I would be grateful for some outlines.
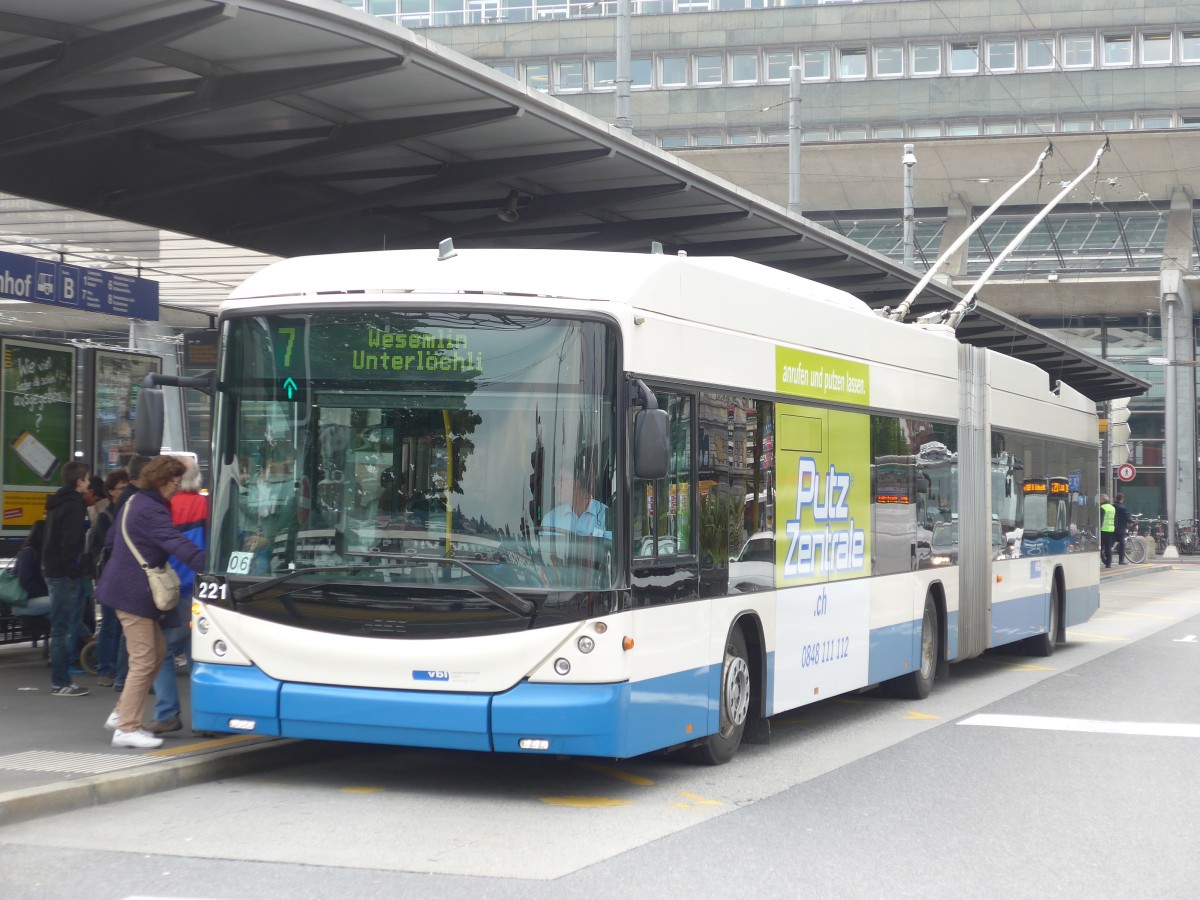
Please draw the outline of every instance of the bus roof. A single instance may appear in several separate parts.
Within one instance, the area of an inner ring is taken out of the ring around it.
[[[654,305],[654,298],[678,294],[683,284],[695,282],[695,276],[735,280],[775,293],[827,303],[851,311],[874,315],[866,304],[844,291],[746,260],[728,257],[696,257],[588,251],[507,249],[458,250],[456,256],[440,262],[437,250],[399,250],[298,257],[278,262],[253,275],[233,291],[223,310],[262,306],[262,300],[331,297],[336,295],[384,292],[493,294],[520,297],[545,297],[619,303],[634,306]]]

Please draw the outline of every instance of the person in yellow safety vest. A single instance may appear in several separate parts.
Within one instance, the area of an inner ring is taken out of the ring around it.
[[[1116,518],[1116,508],[1110,501],[1108,495],[1103,494],[1099,495],[1100,510],[1100,549],[1101,559],[1105,568],[1111,568],[1113,543],[1115,538]]]

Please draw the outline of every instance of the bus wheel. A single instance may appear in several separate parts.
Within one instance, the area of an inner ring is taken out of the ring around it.
[[[935,680],[939,657],[939,637],[940,631],[937,607],[932,594],[927,593],[921,623],[919,664],[915,670],[891,681],[889,693],[893,696],[908,699],[924,699],[930,694]]]
[[[1058,636],[1061,599],[1061,593],[1058,581],[1054,581],[1050,597],[1049,620],[1048,632],[1026,639],[1025,646],[1030,655],[1038,657],[1050,657],[1054,652]]]
[[[745,639],[739,627],[735,626],[727,639],[722,672],[720,702],[720,726],[717,732],[707,737],[695,750],[697,761],[709,765],[721,765],[731,760],[739,748],[747,721],[751,694],[751,680]]]

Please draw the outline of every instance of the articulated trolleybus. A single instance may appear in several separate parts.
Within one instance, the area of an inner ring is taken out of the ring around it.
[[[628,757],[665,748],[687,748],[710,764],[727,761],[743,742],[765,739],[770,715],[871,685],[921,699],[950,664],[1015,641],[1043,656],[1099,606],[1098,560],[1071,536],[1096,530],[1097,424],[1093,402],[1025,363],[959,343],[946,328],[889,322],[843,292],[741,260],[562,251],[366,252],[286,260],[251,277],[222,307],[215,391],[212,509],[208,571],[200,576],[193,605],[193,717],[195,729],[457,749]]]

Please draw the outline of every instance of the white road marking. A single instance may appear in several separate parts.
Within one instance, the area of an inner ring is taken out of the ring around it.
[[[1128,722],[1016,715],[976,714],[956,723],[960,725],[969,725],[1061,731],[1153,736],[1200,738],[1200,724],[1172,723]]]
[[[1194,643],[1198,642],[1197,635],[1191,634],[1179,639],[1174,639],[1174,642],[1190,642]]]

